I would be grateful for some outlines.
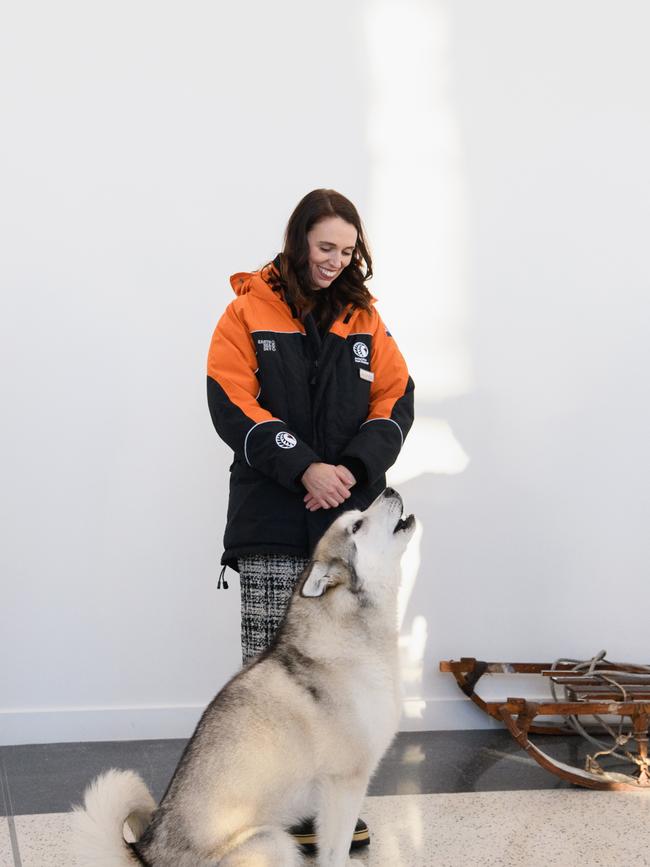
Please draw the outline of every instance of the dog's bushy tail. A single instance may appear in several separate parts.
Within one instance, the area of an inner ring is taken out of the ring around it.
[[[141,862],[125,841],[123,831],[124,823],[127,822],[137,840],[146,827],[156,806],[152,796],[144,782],[135,772],[111,769],[96,779],[85,791],[83,806],[73,806],[72,821],[72,847],[80,867],[130,867]]]

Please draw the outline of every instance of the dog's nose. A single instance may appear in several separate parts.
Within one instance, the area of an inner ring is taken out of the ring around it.
[[[387,498],[399,496],[395,490],[393,488],[387,487],[384,491],[384,497],[388,497]]]

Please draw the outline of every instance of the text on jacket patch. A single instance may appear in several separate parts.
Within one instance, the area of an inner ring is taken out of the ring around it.
[[[257,344],[262,346],[263,351],[271,351],[276,352],[276,347],[275,340],[271,339],[258,339]]]

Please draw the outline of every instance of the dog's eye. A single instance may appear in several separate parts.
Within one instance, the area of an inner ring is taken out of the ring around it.
[[[354,525],[352,527],[352,532],[353,534],[357,532],[360,528],[363,522],[362,518],[361,520],[356,521]]]

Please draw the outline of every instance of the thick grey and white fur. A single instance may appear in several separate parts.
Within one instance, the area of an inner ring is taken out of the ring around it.
[[[157,809],[145,784],[134,772],[112,770],[97,779],[86,791],[84,805],[73,812],[75,851],[82,867],[133,867],[296,867],[302,863],[300,852],[287,829],[303,819],[316,816],[319,867],[340,867],[349,863],[348,850],[370,778],[397,730],[400,710],[398,667],[397,603],[401,557],[414,530],[414,517],[402,518],[402,499],[388,488],[365,512],[346,511],[327,530],[297,583],[283,621],[271,645],[228,682],[204,712]],[[123,828],[127,821],[138,842],[125,843]]]

